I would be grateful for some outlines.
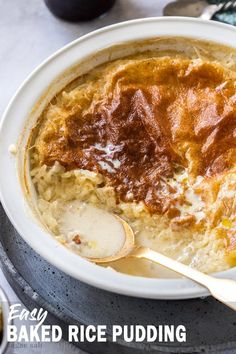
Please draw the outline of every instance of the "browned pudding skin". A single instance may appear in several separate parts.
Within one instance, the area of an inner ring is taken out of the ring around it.
[[[170,209],[173,202],[175,190],[166,183],[166,179],[173,176],[177,165],[188,167],[192,176],[213,176],[230,168],[235,158],[236,138],[236,92],[233,79],[226,78],[224,71],[221,67],[214,64],[201,62],[193,64],[190,60],[176,60],[171,59],[164,61],[160,68],[156,68],[155,60],[144,62],[137,66],[135,71],[128,68],[116,75],[116,80],[108,96],[95,104],[92,112],[79,115],[75,114],[67,117],[63,132],[47,135],[45,139],[44,164],[51,165],[57,160],[68,169],[79,168],[100,172],[108,178],[110,184],[115,188],[118,200],[127,201],[143,201],[151,212],[164,213]],[[109,146],[109,155],[102,150]],[[106,168],[100,162],[106,162]]]

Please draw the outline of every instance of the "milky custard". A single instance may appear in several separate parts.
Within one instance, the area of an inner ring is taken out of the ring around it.
[[[58,224],[60,234],[67,236],[68,245],[77,249],[82,256],[95,258],[112,256],[117,253],[122,247],[125,240],[125,236],[123,226],[115,216],[107,212],[92,205],[75,201],[67,203],[63,209],[62,209]]]

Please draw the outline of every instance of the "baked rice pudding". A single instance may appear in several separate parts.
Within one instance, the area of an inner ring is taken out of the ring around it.
[[[236,265],[236,196],[236,50],[211,43],[183,38],[161,38],[153,40],[156,49],[141,51],[134,55],[110,61],[93,69],[85,75],[79,77],[58,93],[48,105],[39,119],[32,135],[29,147],[31,162],[31,177],[37,193],[38,209],[44,223],[58,241],[79,254],[99,255],[100,250],[97,242],[86,238],[75,219],[86,205],[116,213],[126,220],[134,230],[137,244],[146,246],[207,273],[221,271]],[[133,259],[125,259],[109,264],[113,269],[130,274],[158,278],[158,266],[148,261]],[[113,242],[112,233],[106,243]]]

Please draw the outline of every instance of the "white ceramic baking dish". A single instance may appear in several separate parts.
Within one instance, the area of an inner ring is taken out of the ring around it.
[[[234,27],[219,23],[187,18],[173,18],[150,18],[124,22],[101,29],[84,36],[64,47],[40,65],[26,80],[19,89],[7,108],[1,121],[0,136],[0,195],[3,206],[9,218],[19,233],[28,244],[46,260],[66,273],[77,279],[97,287],[118,293],[139,297],[162,299],[180,299],[197,297],[207,295],[207,291],[201,287],[188,280],[180,278],[172,279],[151,279],[126,275],[94,265],[74,254],[56,241],[43,227],[32,212],[25,193],[23,177],[25,148],[30,131],[40,113],[50,98],[77,75],[88,70],[96,65],[109,59],[108,55],[96,54],[105,48],[122,43],[161,36],[181,36],[209,40],[236,48],[236,31]],[[9,146],[18,142],[18,162],[16,165],[16,158],[9,153]],[[221,277],[236,278],[236,268],[217,274]],[[69,69],[79,62],[82,62],[78,71]],[[134,47],[128,46],[128,51],[132,51]],[[121,52],[116,55],[121,56],[126,53]]]

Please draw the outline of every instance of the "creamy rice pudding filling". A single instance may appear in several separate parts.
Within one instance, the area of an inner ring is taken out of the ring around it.
[[[170,50],[149,51],[129,57],[115,60],[98,67],[73,82],[54,98],[42,114],[30,146],[32,179],[38,195],[38,207],[43,221],[58,240],[74,251],[89,256],[104,256],[118,249],[122,243],[122,231],[113,219],[114,231],[91,229],[91,225],[96,225],[98,216],[102,220],[102,210],[118,214],[128,221],[134,230],[137,244],[145,245],[206,272],[213,272],[229,268],[236,263],[236,200],[235,196],[236,178],[236,78],[235,57],[230,61],[220,55],[218,59],[208,54],[205,42],[197,42],[195,53],[176,49],[183,39],[177,39],[170,42]],[[131,274],[153,277],[158,276],[158,266],[146,261],[129,259],[110,264],[114,269]],[[83,216],[90,204],[90,229]],[[193,48],[191,40],[185,39],[186,47]],[[209,51],[216,50],[216,45],[212,44]],[[159,45],[165,41],[161,39]]]

